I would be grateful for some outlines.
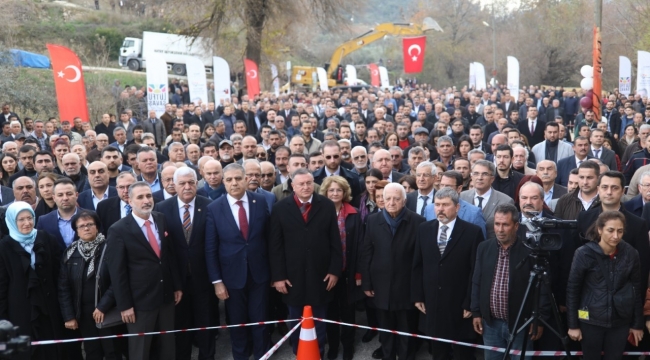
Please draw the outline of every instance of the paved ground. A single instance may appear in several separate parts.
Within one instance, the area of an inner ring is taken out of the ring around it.
[[[355,359],[368,360],[372,359],[371,355],[373,351],[379,347],[378,336],[368,343],[362,343],[361,338],[366,331],[362,329],[357,329],[355,339]],[[215,359],[222,360],[232,360],[229,332],[226,330],[220,330],[220,335],[216,344],[216,354]],[[293,360],[295,359],[288,341],[282,345],[271,359],[276,360]],[[428,353],[427,346],[422,346],[416,356],[416,360],[432,359]],[[356,312],[357,324],[363,325],[367,324],[365,314],[365,312]],[[225,319],[223,306],[223,302],[220,302],[221,319]],[[272,339],[274,343],[282,337],[274,332]],[[198,359],[198,350],[194,348],[192,360]],[[482,351],[477,352],[477,360],[483,360]],[[342,348],[341,348],[338,359],[342,359]]]

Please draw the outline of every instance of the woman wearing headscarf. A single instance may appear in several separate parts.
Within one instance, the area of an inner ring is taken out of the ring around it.
[[[32,340],[44,340],[61,339],[63,334],[63,322],[61,318],[56,288],[61,252],[60,247],[54,238],[45,232],[34,229],[35,213],[27,202],[18,201],[11,204],[6,211],[6,224],[10,233],[0,240],[0,319],[7,319],[15,326],[19,326],[18,334],[30,336]],[[31,347],[28,352],[17,354],[16,359],[60,359],[64,358],[59,345],[40,345]]]
[[[79,329],[82,337],[93,337],[105,335],[112,335],[110,329],[98,329],[95,324],[102,322],[105,314],[116,304],[110,287],[107,291],[100,291],[96,296],[96,276],[99,271],[101,279],[108,278],[108,270],[106,266],[100,266],[101,255],[106,244],[104,235],[98,231],[101,226],[100,220],[96,213],[88,210],[82,210],[71,218],[71,227],[79,239],[73,242],[64,252],[59,276],[58,293],[62,316],[66,328],[73,330]],[[116,359],[113,346],[113,342],[109,339],[84,342],[85,360]],[[97,305],[94,303],[97,295]]]

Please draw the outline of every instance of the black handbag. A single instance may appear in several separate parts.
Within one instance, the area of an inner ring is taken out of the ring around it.
[[[596,255],[597,260],[605,278],[608,284],[608,288],[614,291],[612,300],[614,309],[619,316],[624,319],[632,319],[634,315],[634,310],[635,288],[629,280],[624,286],[618,290],[614,289],[614,286],[609,276],[609,272],[605,264],[600,256]]]
[[[108,311],[104,315],[103,322],[95,324],[98,329],[103,329],[123,324],[121,313],[117,308],[118,307],[114,307]],[[100,275],[103,263],[104,255],[108,244],[104,246],[96,272],[95,304],[96,308],[101,296],[99,283],[101,275]]]

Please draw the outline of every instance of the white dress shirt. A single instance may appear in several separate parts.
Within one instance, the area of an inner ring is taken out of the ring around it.
[[[238,200],[228,194],[226,196],[231,209],[232,214],[238,228],[240,228],[239,219],[239,207],[236,203]],[[243,197],[240,199],[246,212],[247,220],[251,219],[250,218],[249,203],[247,194],[245,193]]]
[[[420,197],[425,196],[429,197],[428,198],[426,204],[426,205],[433,204],[434,190],[433,188],[428,194],[423,194],[418,190],[417,200],[416,211],[417,214],[421,214],[422,208],[424,204],[424,200]]]
[[[438,231],[436,239],[436,241],[439,241],[442,233],[441,227],[446,225],[448,228],[446,232],[447,238],[447,245],[451,239],[451,234],[455,225],[456,219],[458,218],[454,218],[453,220],[446,224],[443,224],[441,221],[439,224]]]
[[[178,202],[180,221],[182,225],[183,223],[183,219],[185,211],[185,206],[186,204],[178,198],[177,197],[177,202]],[[193,222],[194,211],[195,207],[195,198],[189,202],[189,206],[188,210],[190,215],[190,221]]]
[[[91,194],[94,207],[96,209],[99,202],[108,198],[109,188],[108,186],[103,194],[100,199],[100,197],[95,196],[95,193],[94,193],[91,188]]]
[[[120,213],[121,217],[119,218],[123,218],[127,216],[127,211],[126,207],[128,204],[122,200],[120,200]]]
[[[479,202],[478,198],[479,196],[483,198],[481,205],[481,210],[485,207],[491,195],[492,189],[490,188],[487,192],[482,195],[477,195],[479,194],[475,192],[474,203],[474,205],[478,207],[479,206]]]
[[[162,251],[161,246],[161,242],[158,231],[157,225],[154,220],[152,216],[150,215],[148,220],[152,223],[151,227],[152,231],[153,232],[159,247],[160,251]],[[146,220],[139,217],[132,213],[133,218],[135,219],[139,226],[145,237],[145,239],[149,240],[147,233],[147,230],[145,226],[145,222]]]

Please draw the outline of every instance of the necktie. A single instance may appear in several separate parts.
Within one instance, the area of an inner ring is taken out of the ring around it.
[[[477,196],[478,201],[478,205],[479,209],[483,210],[482,209],[482,205],[483,197],[479,196]]]
[[[426,196],[420,196],[420,197],[423,201],[422,207],[420,213],[421,216],[424,216],[425,209],[427,205],[428,199],[430,197]]]
[[[160,249],[158,243],[154,234],[151,227],[151,222],[147,219],[144,224],[146,229],[147,237],[148,240],[153,250],[160,259]]]
[[[600,150],[594,150],[594,156],[599,159],[600,158],[599,156]]]
[[[309,210],[311,206],[310,202],[305,202],[300,206],[300,210],[303,218],[306,223],[308,216],[308,214]]]
[[[131,214],[132,210],[132,207],[128,204],[125,205],[126,215],[127,215]]]
[[[248,222],[246,214],[246,211],[243,205],[243,201],[239,200],[236,203],[239,207],[238,215],[239,221],[240,230],[242,234],[243,238],[247,240],[248,236]]]
[[[188,231],[190,229],[191,225],[191,219],[189,211],[190,204],[185,204],[184,206],[185,210],[183,216],[183,227],[185,231]]]
[[[438,244],[440,251],[441,256],[443,254],[447,244],[448,240],[447,234],[448,226],[444,225],[441,228],[441,232],[440,237],[438,241]]]
[[[530,134],[533,135],[534,133],[535,128],[534,123],[535,122],[531,122],[530,129]]]

